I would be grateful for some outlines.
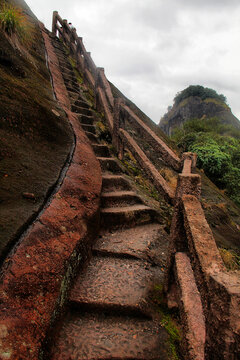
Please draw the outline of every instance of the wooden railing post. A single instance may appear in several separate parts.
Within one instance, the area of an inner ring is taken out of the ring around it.
[[[52,32],[56,37],[57,29],[56,30],[57,19],[58,11],[54,11],[53,13],[52,24]]]

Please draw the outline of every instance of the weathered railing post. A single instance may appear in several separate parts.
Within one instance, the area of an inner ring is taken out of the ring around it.
[[[52,32],[56,37],[57,30],[56,26],[57,22],[58,11],[54,11],[53,13],[52,24]]]

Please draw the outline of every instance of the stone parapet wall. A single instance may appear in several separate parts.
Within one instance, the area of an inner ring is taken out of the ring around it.
[[[124,105],[123,104],[122,108],[131,119],[133,123],[133,126],[137,128],[137,129],[142,135],[149,143],[154,151],[158,151],[161,156],[167,165],[178,171],[180,171],[182,166],[181,162],[177,155],[167,146],[165,142],[160,139],[138,116],[134,114],[134,113],[128,106]]]
[[[185,358],[203,360],[205,357],[205,345],[206,335],[205,318],[203,312],[201,298],[194,278],[194,274],[189,257],[186,253],[176,252],[175,257],[175,264],[174,273],[177,284],[177,291],[176,295],[181,315],[184,334],[182,341]]]
[[[221,357],[224,359],[235,359],[240,352],[240,345],[239,341],[240,331],[240,276],[233,272],[227,271],[220,255],[210,228],[205,218],[203,210],[199,201],[193,196],[189,195],[185,195],[182,200],[183,204],[184,220],[184,224],[188,242],[188,246],[191,256],[191,260],[194,271],[196,281],[201,293],[206,319],[206,329],[207,333],[206,344],[206,355],[207,359],[217,359]],[[215,352],[212,351],[215,347]]]
[[[131,152],[135,158],[139,163],[141,167],[152,181],[157,190],[161,193],[162,193],[168,202],[173,203],[174,195],[174,191],[169,187],[167,183],[147,157],[134,140],[125,130],[121,129],[120,130],[120,135],[123,142],[126,146]]]
[[[193,359],[225,359],[237,359],[240,352],[240,344],[239,340],[240,332],[240,275],[226,270],[211,230],[206,220],[200,201],[201,184],[199,175],[192,174],[196,160],[195,154],[188,153],[183,156],[184,165],[182,174],[179,174],[178,184],[176,192],[175,206],[171,229],[171,240],[168,259],[168,268],[165,278],[165,290],[170,299],[175,295],[179,306],[183,324],[186,330],[186,335],[183,348],[188,348],[186,358]],[[190,279],[192,286],[199,291],[201,297],[191,309],[189,301],[194,294],[189,286],[189,278],[191,271],[194,276]],[[188,259],[190,265],[184,267],[189,271],[184,271],[179,261],[179,256],[187,265]],[[203,332],[207,333],[204,347],[204,358],[202,354]],[[176,279],[178,290],[174,289],[173,283]],[[187,326],[194,319],[194,327]],[[194,331],[197,327],[201,329],[200,333]],[[199,319],[194,315],[199,312]],[[203,327],[202,319],[205,319]]]

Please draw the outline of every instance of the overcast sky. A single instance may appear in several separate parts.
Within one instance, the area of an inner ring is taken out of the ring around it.
[[[79,0],[25,0],[38,18],[44,23],[47,28],[51,29],[52,10],[57,10],[62,18],[65,18],[76,27],[78,36],[82,36],[87,50],[91,52],[92,57],[96,65],[105,68],[106,76],[128,97],[148,115],[151,119],[157,123],[167,110],[168,105],[172,105],[174,96],[189,85],[201,85],[212,88],[226,96],[233,113],[240,119],[240,0]]]

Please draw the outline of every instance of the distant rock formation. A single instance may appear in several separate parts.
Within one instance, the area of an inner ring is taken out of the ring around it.
[[[219,99],[211,98],[202,99],[197,96],[191,96],[184,99],[178,104],[175,103],[161,119],[159,123],[160,128],[169,136],[173,133],[174,129],[183,126],[184,122],[191,119],[198,119],[215,117],[219,118],[222,123],[229,124],[239,129],[240,129],[240,121],[232,114],[231,110],[228,105]]]

